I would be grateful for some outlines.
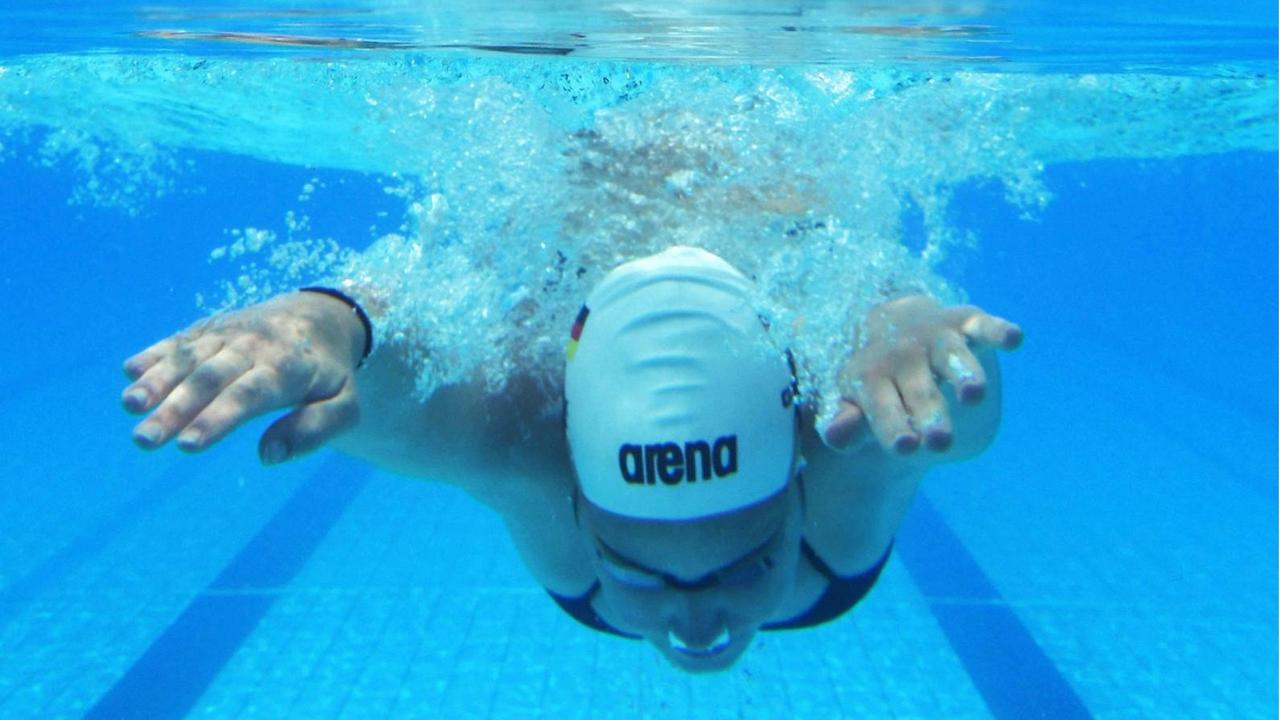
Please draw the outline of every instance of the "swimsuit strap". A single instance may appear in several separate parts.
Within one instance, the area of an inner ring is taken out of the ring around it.
[[[878,562],[868,570],[856,575],[845,577],[839,576],[813,549],[807,542],[802,540],[801,550],[803,555],[827,581],[827,588],[808,610],[788,620],[763,625],[762,630],[778,630],[806,628],[826,623],[846,613],[865,597],[877,581],[892,551],[892,543]]]
[[[828,582],[835,582],[840,579],[839,575],[820,557],[806,539],[801,539],[801,553],[804,558],[808,560],[812,567],[818,571]]]

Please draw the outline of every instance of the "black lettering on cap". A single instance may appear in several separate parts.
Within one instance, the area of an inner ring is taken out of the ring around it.
[[[705,441],[693,441],[685,443],[684,449],[687,482],[696,482],[699,478],[707,480],[712,478],[711,445]]]
[[[721,478],[736,473],[738,468],[737,440],[736,435],[721,436],[715,441],[712,453],[715,473],[716,477]]]
[[[622,477],[625,482],[635,484],[644,482],[644,465],[641,445],[625,444],[619,448],[618,462]]]
[[[618,465],[622,479],[630,484],[656,485],[660,479],[662,484],[670,486],[679,484],[683,481],[691,483],[730,476],[738,472],[737,435],[721,436],[712,443],[700,440],[685,442],[683,446],[672,441],[642,445],[629,443],[621,445],[618,452]]]
[[[678,484],[684,477],[684,460],[680,446],[673,442],[668,442],[658,446],[657,468],[659,477],[663,483],[670,485]]]

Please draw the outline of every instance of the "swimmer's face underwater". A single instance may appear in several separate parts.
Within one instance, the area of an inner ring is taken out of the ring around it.
[[[758,630],[779,607],[793,587],[800,554],[802,504],[799,483],[794,477],[781,492],[752,506],[708,518],[685,521],[640,520],[612,514],[579,497],[579,524],[591,554],[601,589],[601,600],[620,629],[644,636],[674,664],[689,672],[706,672],[728,669],[747,648]]]

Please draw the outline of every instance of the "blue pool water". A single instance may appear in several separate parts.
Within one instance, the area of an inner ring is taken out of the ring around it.
[[[1276,13],[1273,4],[1189,2],[1113,10],[1102,4],[955,4],[900,11],[860,4],[538,5],[442,8],[360,2],[313,11],[285,2],[156,8],[16,3],[0,11],[0,327],[6,329],[0,389],[0,717],[121,717],[1264,718],[1277,716],[1277,234]],[[341,264],[327,241],[375,256],[389,232],[426,242],[432,266],[400,269],[413,310],[433,313],[461,357],[483,366],[506,337],[503,323],[456,323],[502,307],[547,243],[706,241],[748,261],[784,242],[807,280],[794,286],[819,326],[826,308],[856,308],[876,276],[920,284],[1019,321],[1026,345],[1004,359],[1005,415],[998,439],[983,456],[930,474],[877,588],[854,612],[824,628],[765,636],[726,674],[684,676],[646,646],[592,633],[562,614],[528,576],[496,517],[454,489],[389,475],[329,451],[271,470],[255,461],[260,420],[201,456],[137,450],[119,400],[122,359],[211,311],[315,279]],[[442,272],[460,257],[497,257],[484,278]],[[262,44],[263,37],[362,39],[364,47]],[[822,242],[860,266],[811,259]]]

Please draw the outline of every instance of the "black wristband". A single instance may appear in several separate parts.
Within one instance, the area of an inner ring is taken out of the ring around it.
[[[313,292],[329,296],[341,301],[350,306],[364,328],[364,338],[365,342],[363,352],[357,368],[361,366],[371,353],[373,348],[373,330],[371,321],[365,311],[358,302],[346,294],[336,289],[321,286],[300,287],[299,292]]]

